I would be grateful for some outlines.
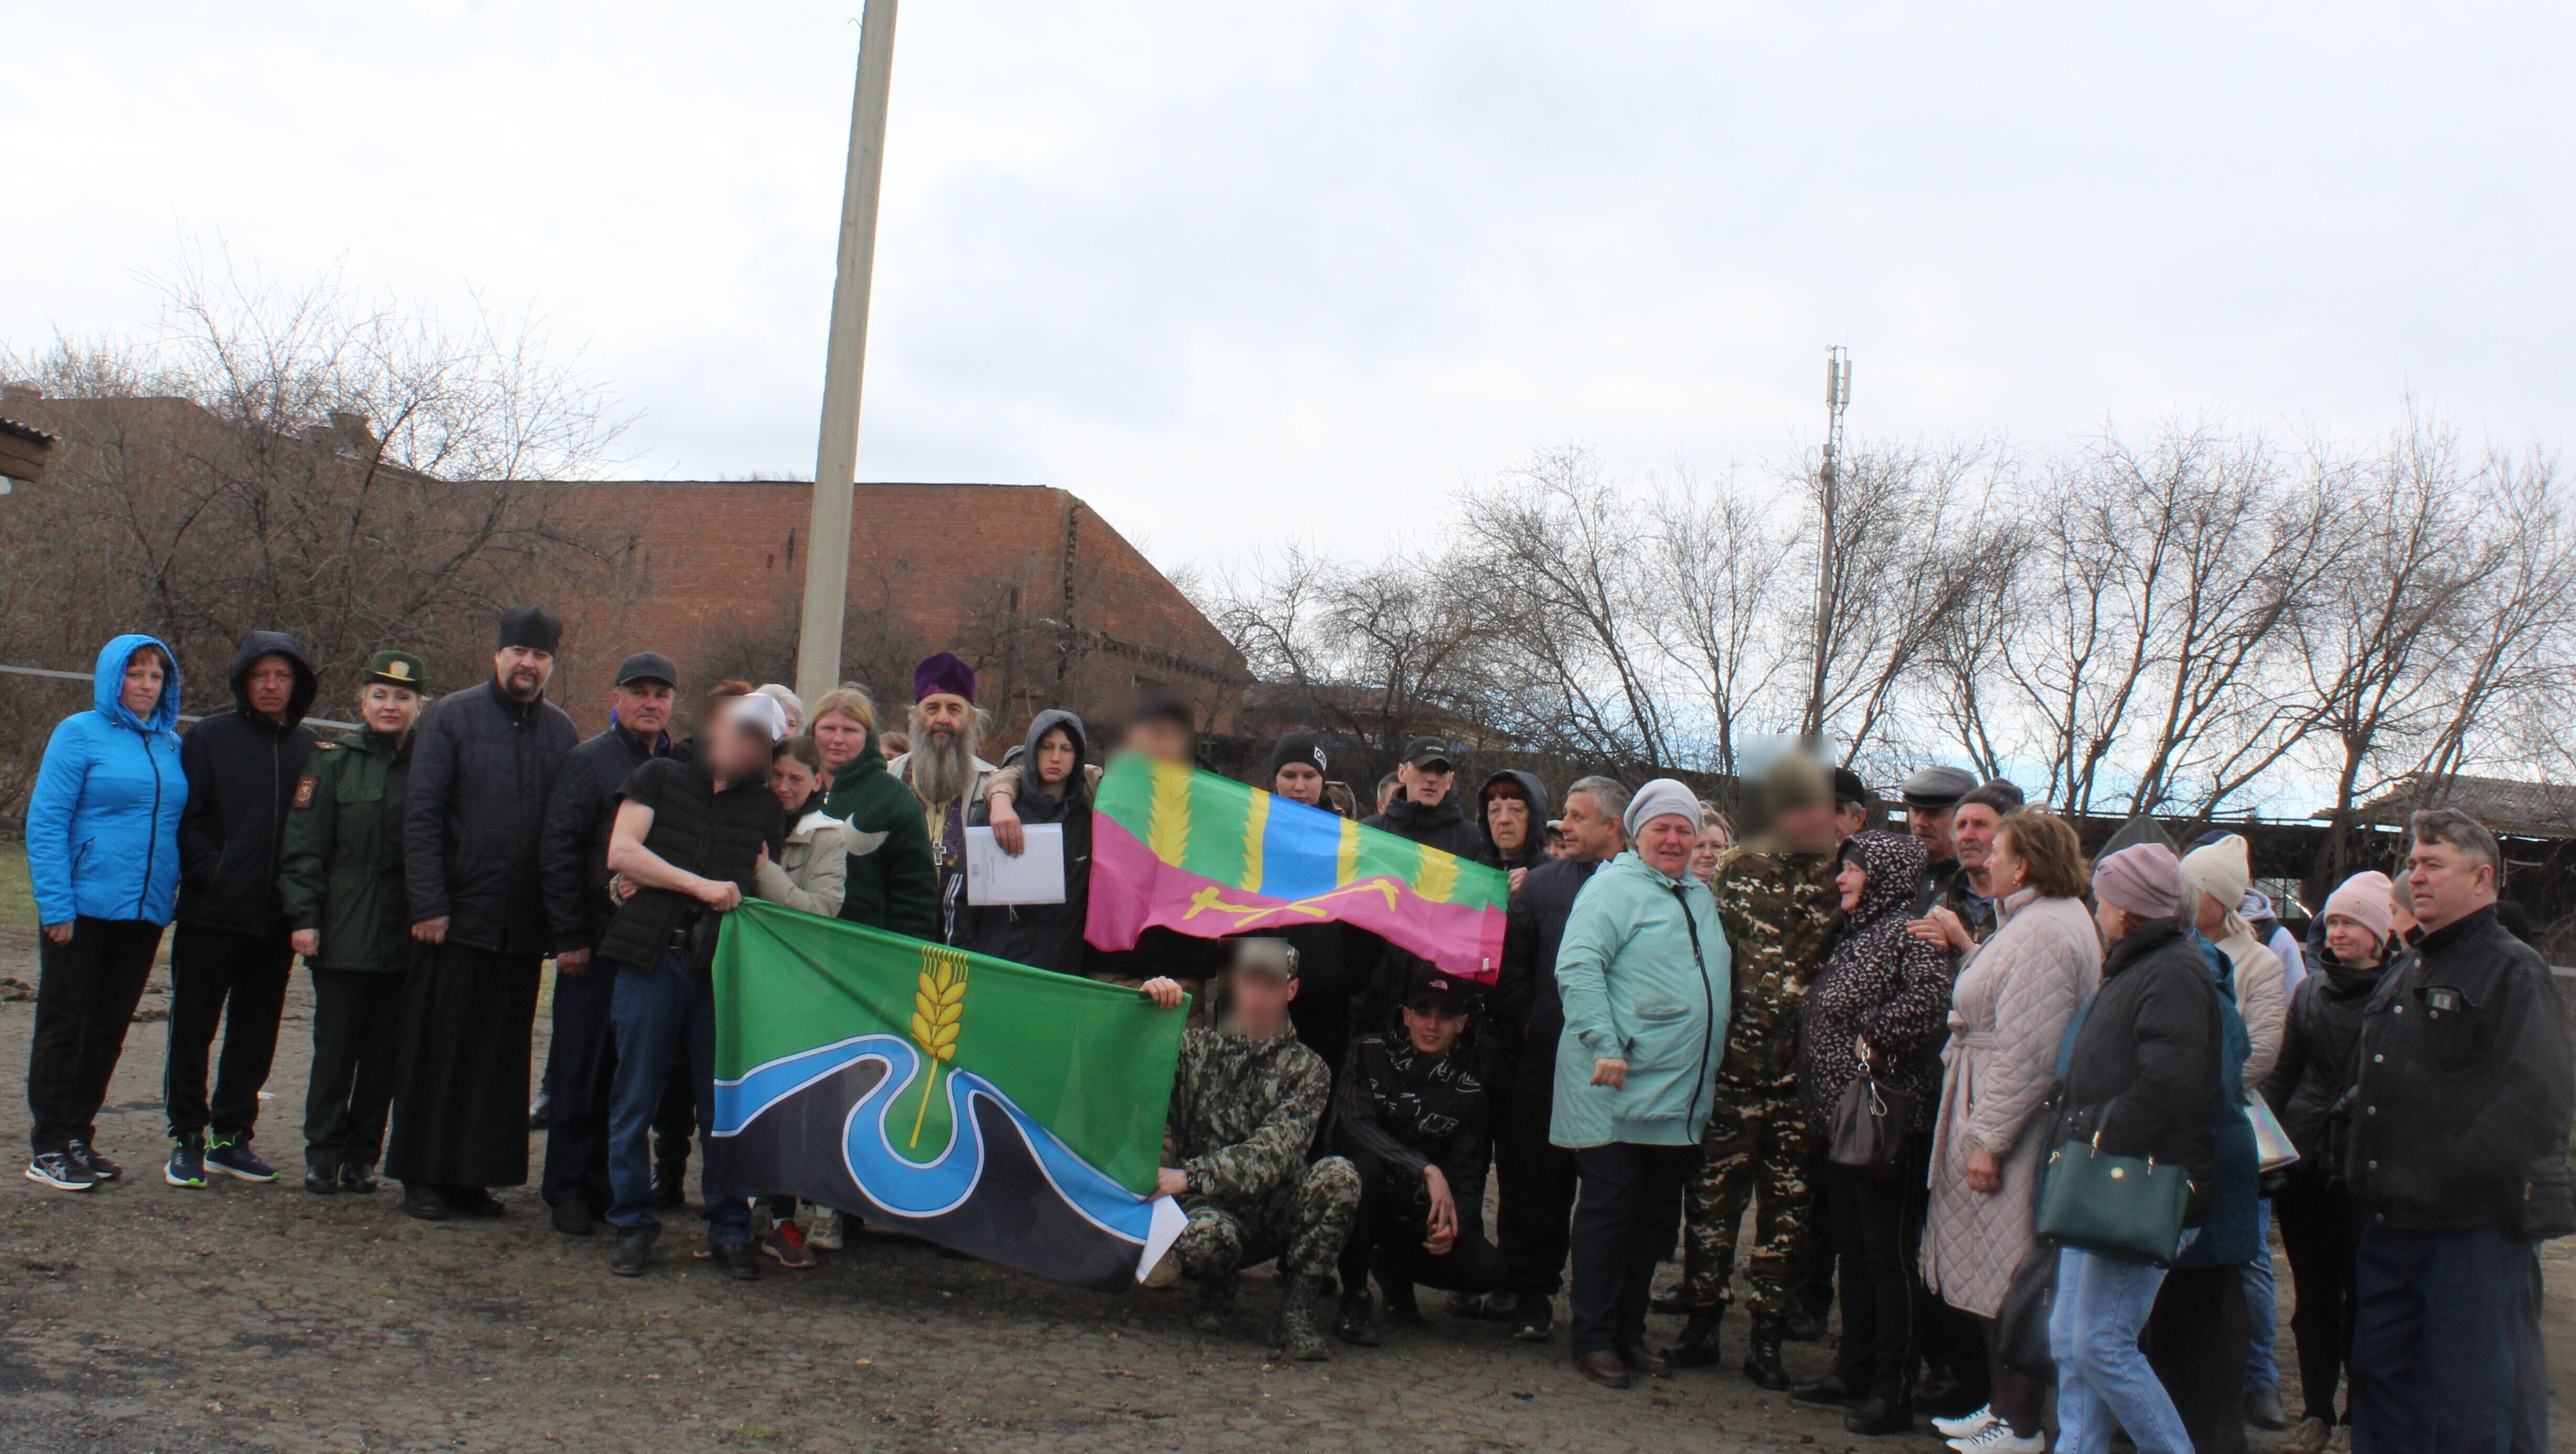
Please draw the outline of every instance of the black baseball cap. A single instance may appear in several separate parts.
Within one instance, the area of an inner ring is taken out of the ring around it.
[[[621,686],[638,681],[656,681],[677,689],[680,679],[676,666],[666,655],[647,651],[632,654],[621,660],[613,684]]]
[[[1411,978],[1405,1003],[1408,1008],[1431,1013],[1466,1014],[1469,1007],[1469,991],[1467,983],[1459,977],[1431,965],[1418,965]]]
[[[1423,768],[1436,762],[1445,770],[1454,770],[1453,749],[1445,739],[1426,736],[1409,739],[1405,745],[1402,761],[1407,765]]]

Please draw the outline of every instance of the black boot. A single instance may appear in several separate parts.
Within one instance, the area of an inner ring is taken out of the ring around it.
[[[407,1216],[426,1221],[444,1221],[450,1218],[451,1212],[446,1198],[437,1187],[427,1183],[405,1182],[402,1210]]]
[[[1220,1273],[1212,1273],[1200,1279],[1200,1299],[1189,1320],[1193,1329],[1202,1335],[1213,1336],[1223,1332],[1234,1302],[1239,1279],[1235,1272],[1230,1270]]]
[[[1855,1434],[1881,1436],[1911,1432],[1914,1426],[1913,1409],[1902,1389],[1893,1393],[1876,1393],[1857,1404],[1844,1421],[1846,1429]]]
[[[302,1185],[308,1193],[320,1195],[336,1195],[339,1189],[338,1169],[333,1163],[310,1163]]]
[[[1803,1310],[1789,1315],[1783,1322],[1782,1335],[1785,1341],[1803,1343],[1816,1343],[1824,1340],[1827,1330],[1827,1321],[1823,1315],[1809,1313]]]
[[[1748,1349],[1742,1368],[1744,1378],[1761,1388],[1775,1391],[1787,1389],[1790,1383],[1782,1361],[1783,1322],[1779,1318],[1756,1313],[1751,1320]]]
[[[1424,1326],[1424,1320],[1417,1301],[1415,1287],[1409,1280],[1380,1278],[1379,1287],[1384,1296],[1385,1321],[1401,1326],[1418,1328]]]
[[[1381,1345],[1381,1335],[1376,1316],[1374,1300],[1363,1282],[1341,1293],[1334,1335],[1342,1341],[1357,1346],[1374,1348]]]
[[[1791,1383],[1788,1394],[1795,1401],[1814,1405],[1850,1407],[1861,1402],[1863,1396],[1837,1371],[1830,1371],[1816,1379]]]
[[[1284,1355],[1298,1361],[1324,1361],[1330,1358],[1329,1347],[1315,1323],[1315,1307],[1319,1292],[1317,1279],[1311,1275],[1291,1274],[1288,1279],[1275,1331],[1275,1343]]]
[[[1684,1368],[1712,1367],[1720,1361],[1720,1330],[1726,1309],[1724,1303],[1713,1307],[1693,1309],[1679,1338],[1670,1350],[1670,1357],[1676,1366]]]

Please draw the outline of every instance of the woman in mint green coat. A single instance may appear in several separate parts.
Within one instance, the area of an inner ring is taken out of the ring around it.
[[[1638,790],[1623,819],[1631,846],[1585,884],[1568,920],[1554,972],[1566,1016],[1558,1052],[1551,1141],[1574,1151],[1581,1193],[1573,1227],[1572,1332],[1574,1362],[1586,1376],[1611,1387],[1629,1387],[1632,1372],[1665,1374],[1669,1361],[1643,1343],[1651,1280],[1658,1258],[1675,1244],[1683,1193],[1709,1113],[1729,1012],[1732,961],[1710,890],[1688,873],[1689,853],[1703,823],[1697,796],[1678,782],[1659,778]]]

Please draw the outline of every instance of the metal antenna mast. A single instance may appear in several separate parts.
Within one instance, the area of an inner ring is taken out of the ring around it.
[[[1829,668],[1834,644],[1839,541],[1838,521],[1839,489],[1845,461],[1845,417],[1849,401],[1851,368],[1847,346],[1829,346],[1825,397],[1829,413],[1829,428],[1818,473],[1818,494],[1820,534],[1813,633],[1811,686],[1803,732],[1811,743],[1822,748]]]

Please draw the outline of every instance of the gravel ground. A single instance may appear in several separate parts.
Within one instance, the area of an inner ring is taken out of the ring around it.
[[[1256,1281],[1229,1336],[1203,1340],[1187,1328],[1188,1293],[1136,1290],[1115,1298],[1055,1286],[892,1238],[867,1237],[815,1270],[738,1285],[679,1254],[695,1238],[677,1223],[652,1274],[629,1283],[606,1273],[607,1241],[552,1234],[532,1190],[504,1193],[511,1215],[495,1224],[423,1224],[400,1217],[394,1196],[311,1198],[293,1186],[226,1182],[185,1194],[158,1182],[161,1026],[137,1025],[101,1126],[101,1146],[129,1164],[129,1180],[86,1196],[61,1196],[8,1176],[0,1188],[0,1448],[77,1451],[384,1450],[1062,1450],[1120,1448],[1691,1450],[1938,1450],[1934,1438],[1857,1441],[1831,1416],[1756,1391],[1731,1371],[1699,1372],[1618,1394],[1583,1383],[1566,1365],[1563,1332],[1548,1350],[1511,1343],[1500,1326],[1450,1320],[1426,1293],[1427,1326],[1313,1366],[1272,1361],[1261,1335],[1275,1295]],[[294,1161],[309,1043],[310,995],[300,974],[290,997],[262,1142],[272,1160]],[[23,1074],[33,1005],[0,1002],[0,1141],[24,1146]],[[2575,1327],[2563,1243],[2551,1255],[2553,1361],[2565,1368]],[[0,974],[33,982],[31,939],[0,930]],[[1793,1373],[1822,1371],[1821,1347],[1792,1347]],[[2576,1434],[2563,1395],[2556,1422]]]

